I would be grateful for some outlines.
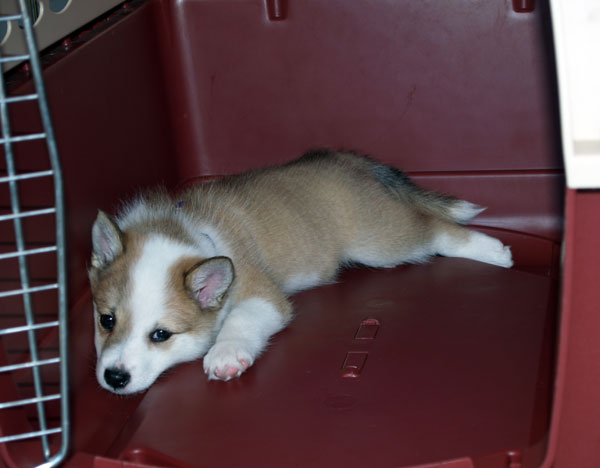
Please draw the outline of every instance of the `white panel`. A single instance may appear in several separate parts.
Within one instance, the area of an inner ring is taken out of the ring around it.
[[[600,0],[551,0],[552,15],[557,62],[560,100],[563,147],[567,177],[567,183],[570,188],[600,188]]]

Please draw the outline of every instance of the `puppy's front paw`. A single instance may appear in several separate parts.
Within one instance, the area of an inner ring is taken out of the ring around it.
[[[238,377],[253,364],[254,359],[247,347],[243,342],[233,341],[216,342],[204,357],[204,371],[210,379],[228,380],[235,377]]]

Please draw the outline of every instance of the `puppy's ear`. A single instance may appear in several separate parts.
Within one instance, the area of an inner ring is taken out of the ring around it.
[[[216,309],[220,307],[234,279],[234,269],[232,261],[227,257],[213,257],[198,264],[191,268],[185,275],[185,285],[199,303],[202,309]]]
[[[100,210],[94,224],[92,230],[92,238],[93,250],[91,263],[93,267],[100,268],[111,264],[118,256],[122,254],[124,249],[122,237],[123,235],[117,225],[108,215]]]

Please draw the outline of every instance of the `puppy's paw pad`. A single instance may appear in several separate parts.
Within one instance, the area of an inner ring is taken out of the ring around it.
[[[249,351],[242,344],[236,343],[216,343],[209,351],[204,358],[204,370],[210,379],[227,380],[238,377],[252,365],[253,359]]]

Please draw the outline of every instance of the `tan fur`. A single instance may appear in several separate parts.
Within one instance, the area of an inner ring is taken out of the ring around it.
[[[124,233],[123,240],[126,247],[122,254],[118,256],[112,264],[109,273],[102,269],[96,268],[90,268],[90,284],[97,312],[95,319],[97,332],[102,343],[109,346],[119,341],[130,333],[131,327],[130,315],[126,309],[126,304],[122,300],[128,296],[129,274],[131,267],[139,257],[143,238],[135,233]],[[101,314],[118,315],[117,326],[109,333],[99,325],[99,319]]]
[[[392,260],[409,254],[415,244],[421,244],[431,237],[430,227],[433,217],[390,197],[379,183],[359,168],[344,166],[335,161],[326,162],[317,165],[303,164],[269,169],[191,189],[180,195],[186,201],[185,210],[192,215],[215,209],[216,222],[242,260],[242,264],[252,263],[262,270],[266,270],[273,281],[280,286],[292,275],[298,272],[318,272],[324,282],[332,280],[343,262],[352,260],[346,252],[364,247],[377,249],[379,255],[389,255]]]

